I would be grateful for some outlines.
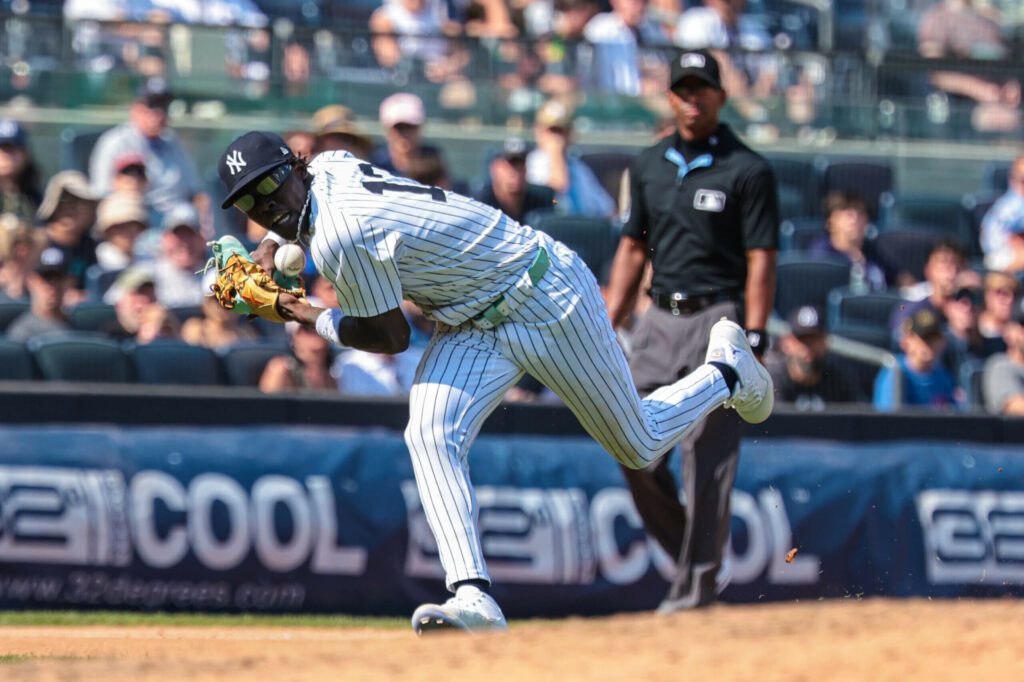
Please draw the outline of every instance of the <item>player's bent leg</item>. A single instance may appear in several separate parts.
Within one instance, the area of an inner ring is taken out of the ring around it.
[[[559,395],[589,433],[624,466],[635,469],[645,467],[665,453],[698,421],[731,397],[728,387],[720,372],[711,366],[703,366],[693,373],[641,400],[631,377],[625,357],[610,326],[599,290],[585,265],[561,263],[550,271],[546,282],[525,302],[514,319],[496,330],[516,362]],[[571,307],[566,311],[566,301],[572,301]]]
[[[477,527],[478,506],[469,476],[468,451],[486,418],[499,403],[506,392],[523,373],[496,350],[494,342],[477,330],[442,329],[438,331],[420,363],[410,397],[410,421],[404,435],[411,455],[418,492],[426,520],[435,538],[448,589],[452,590],[455,583],[468,580],[489,581]],[[471,611],[465,596],[439,605],[423,605],[428,610],[419,616],[434,615],[433,621],[452,621],[452,626],[473,628],[491,619],[489,610],[484,609],[484,618],[479,622],[465,615]]]

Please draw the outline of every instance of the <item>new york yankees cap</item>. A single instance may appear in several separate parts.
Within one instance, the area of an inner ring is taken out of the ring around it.
[[[673,88],[686,77],[695,77],[711,85],[718,90],[722,89],[720,80],[719,65],[716,59],[706,50],[683,51],[671,62],[669,88]]]
[[[241,136],[231,143],[223,153],[218,166],[218,172],[228,194],[220,207],[228,209],[246,186],[280,165],[293,162],[295,158],[289,147],[279,135],[270,132],[250,131]]]

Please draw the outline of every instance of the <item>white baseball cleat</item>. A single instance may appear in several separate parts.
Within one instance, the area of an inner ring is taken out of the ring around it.
[[[767,370],[755,357],[742,328],[737,324],[724,318],[712,326],[705,362],[721,362],[733,368],[737,373],[739,381],[725,407],[733,407],[744,421],[755,424],[765,421],[771,414],[774,402],[773,380]]]
[[[484,631],[491,630],[507,630],[507,623],[500,608],[490,595],[471,585],[465,585],[458,588],[455,596],[449,599],[443,604],[424,604],[416,609],[411,620],[412,626],[417,635],[444,630]]]

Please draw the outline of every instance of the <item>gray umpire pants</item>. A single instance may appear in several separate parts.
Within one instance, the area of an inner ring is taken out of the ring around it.
[[[685,494],[684,507],[666,455],[648,468],[637,470],[622,468],[636,506],[648,532],[677,562],[677,575],[661,608],[666,611],[707,605],[714,601],[716,576],[728,541],[731,517],[730,500],[738,463],[742,422],[734,410],[713,411],[682,440],[682,478]],[[691,372],[704,362],[711,325],[723,317],[738,322],[738,303],[722,302],[690,315],[673,315],[670,311],[652,306],[638,321],[632,337],[629,365],[638,390],[644,395]]]

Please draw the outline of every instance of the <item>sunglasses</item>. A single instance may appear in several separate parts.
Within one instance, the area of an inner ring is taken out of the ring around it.
[[[284,164],[277,167],[267,175],[262,178],[255,186],[255,192],[261,196],[269,196],[276,192],[287,180],[293,169],[292,164]],[[251,192],[238,197],[234,203],[234,206],[244,213],[249,213],[255,206],[256,202],[256,198]]]

